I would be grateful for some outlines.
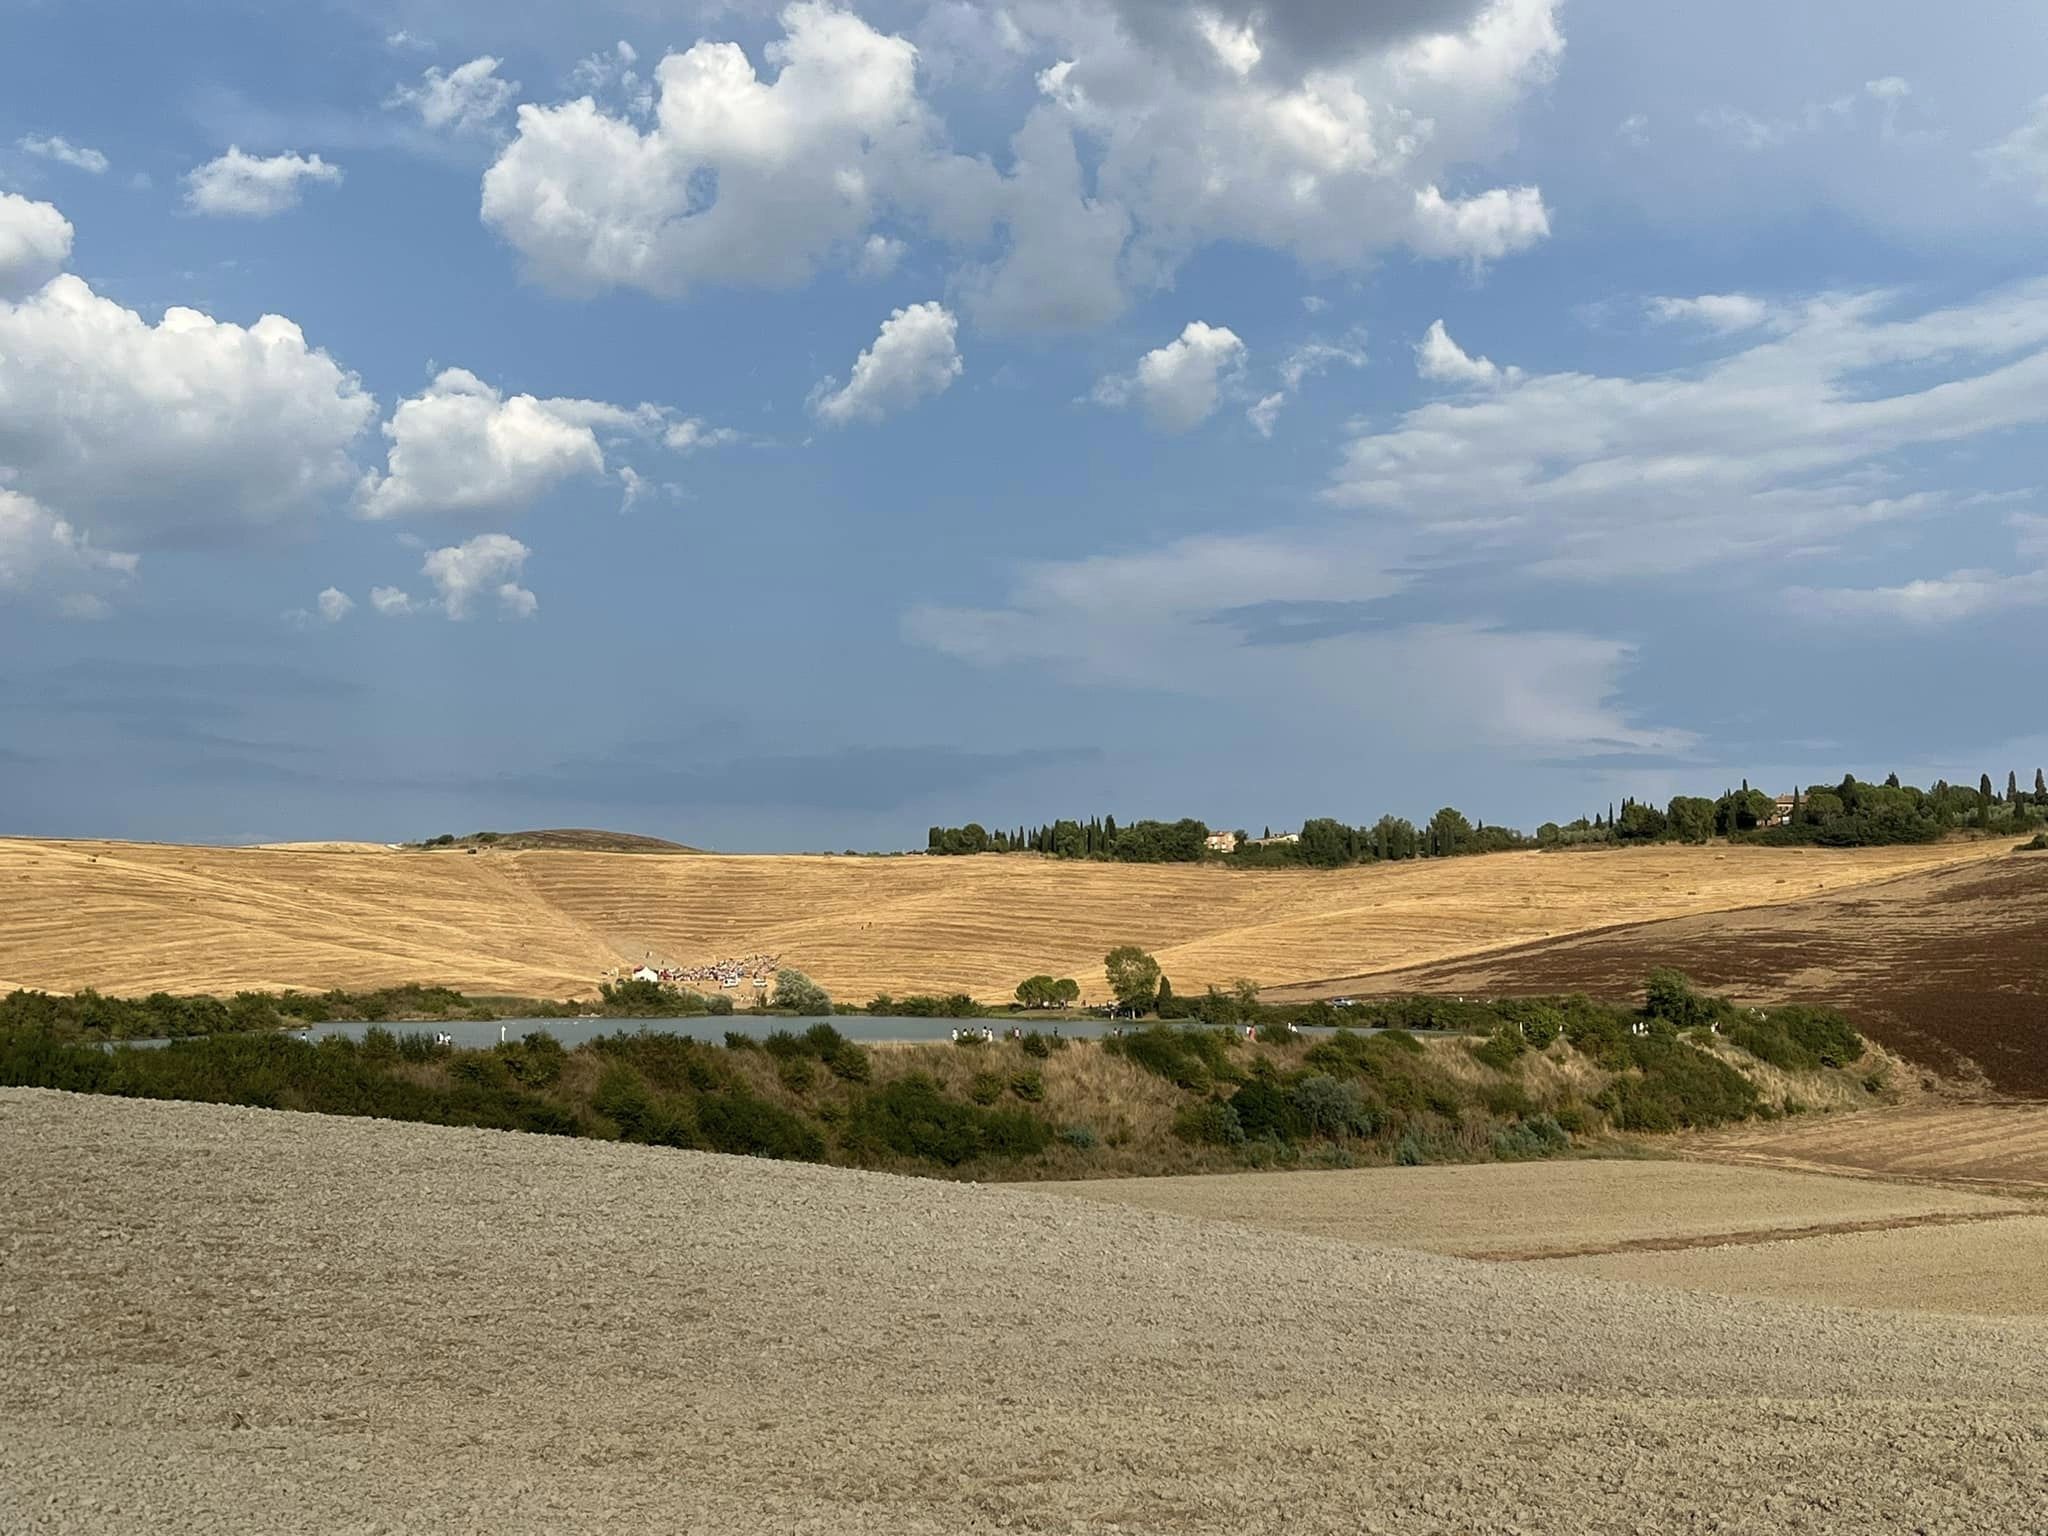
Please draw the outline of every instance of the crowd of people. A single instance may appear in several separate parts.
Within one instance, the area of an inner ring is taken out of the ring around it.
[[[658,980],[664,984],[680,984],[694,982],[714,983],[722,988],[734,988],[750,981],[756,988],[765,988],[770,984],[780,964],[780,955],[754,954],[747,956],[679,967],[647,967],[656,971]]]

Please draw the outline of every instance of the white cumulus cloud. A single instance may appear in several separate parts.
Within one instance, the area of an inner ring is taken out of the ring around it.
[[[439,609],[451,620],[467,619],[481,601],[495,598],[501,617],[520,619],[531,617],[538,609],[536,595],[519,584],[530,549],[505,533],[486,533],[471,538],[460,544],[433,550],[423,559],[422,572],[437,589]]]
[[[182,307],[169,308],[155,326],[67,273],[17,303],[0,302],[0,461],[14,470],[15,486],[101,536],[144,547],[218,542],[302,521],[357,475],[350,448],[377,413],[373,397],[287,318],[268,314],[246,328]]]
[[[1107,377],[1097,383],[1093,396],[1098,403],[1115,407],[1137,403],[1157,429],[1176,434],[1188,431],[1212,414],[1218,405],[1224,381],[1241,368],[1245,354],[1244,342],[1230,329],[1193,320],[1176,340],[1141,357],[1133,374]]]
[[[426,68],[417,83],[397,88],[385,103],[389,108],[411,108],[427,129],[459,133],[479,133],[489,129],[511,104],[520,84],[497,75],[503,61],[485,54],[446,72],[437,67]]]
[[[89,537],[28,496],[0,488],[0,598],[36,593],[52,593],[60,604],[70,603],[74,610],[89,609],[96,614],[102,601],[97,589],[127,581],[135,575],[139,563],[136,555],[97,548]]]
[[[74,228],[54,206],[48,203],[31,201],[14,193],[0,193],[0,300],[34,290],[62,270],[71,253]]]
[[[792,285],[826,264],[871,272],[891,248],[874,244],[879,223],[913,227],[959,253],[954,279],[962,308],[984,327],[1009,330],[1073,330],[1102,325],[1137,295],[1163,287],[1193,251],[1226,240],[1286,251],[1316,266],[1358,270],[1390,247],[1478,265],[1522,250],[1546,237],[1550,219],[1539,188],[1503,185],[1453,197],[1443,187],[1506,146],[1509,118],[1528,92],[1549,79],[1563,47],[1552,0],[1458,0],[1435,7],[1429,24],[1391,20],[1385,7],[1326,7],[1332,19],[1308,21],[1302,4],[1110,6],[1051,0],[1004,9],[998,25],[966,27],[990,40],[974,68],[997,76],[1038,59],[1038,98],[997,160],[954,153],[937,110],[921,93],[918,47],[832,5],[803,0],[782,10],[783,33],[754,60],[736,44],[702,41],[659,62],[649,109],[606,109],[594,98],[519,107],[517,133],[485,177],[481,212],[543,282],[575,293],[625,285],[672,297],[704,283]],[[962,62],[944,42],[970,20],[956,4],[925,29],[948,79]],[[1344,41],[1315,48],[1301,40],[1328,34]]]
[[[1449,335],[1442,319],[1436,319],[1416,348],[1418,374],[1425,379],[1459,385],[1493,387],[1516,382],[1522,374],[1518,368],[1502,368],[1487,358],[1471,356]]]
[[[698,417],[684,417],[668,425],[663,434],[664,445],[673,451],[686,454],[702,449],[728,446],[739,441],[742,434],[732,428],[712,425]]]
[[[975,175],[977,164],[936,148],[936,125],[917,95],[915,47],[830,4],[799,3],[783,11],[786,34],[764,51],[775,75],[764,79],[738,44],[704,41],[661,60],[654,73],[657,96],[651,128],[606,112],[589,96],[555,106],[521,105],[515,137],[484,177],[482,218],[520,251],[540,281],[574,291],[625,285],[673,296],[704,282],[780,286],[801,282],[830,255],[860,251],[877,213],[903,199],[918,203],[950,174]]]
[[[381,616],[398,616],[409,615],[414,611],[412,597],[402,589],[389,586],[372,586],[369,596],[372,609]]]
[[[316,609],[321,619],[328,624],[338,623],[354,610],[356,605],[349,595],[330,585],[319,593],[316,600]]]
[[[824,380],[812,394],[812,409],[820,419],[837,426],[856,421],[877,421],[948,389],[964,368],[957,346],[957,318],[941,304],[927,301],[896,310],[881,325],[876,341],[858,356],[844,387],[835,387],[835,380]]]
[[[603,477],[607,467],[599,429],[648,435],[664,427],[664,416],[653,406],[629,408],[580,399],[541,399],[526,393],[507,397],[466,369],[448,368],[438,374],[427,389],[401,401],[382,429],[389,443],[386,469],[365,474],[356,496],[359,514],[373,520],[425,517],[492,518],[519,511],[567,479]]]
[[[49,159],[94,175],[103,174],[109,167],[110,162],[104,154],[96,149],[76,144],[61,136],[30,136],[16,141],[22,151],[41,158]]]
[[[317,155],[306,156],[288,152],[264,159],[246,154],[233,145],[225,154],[194,169],[185,176],[187,208],[205,215],[262,218],[273,216],[298,206],[304,183],[338,183],[343,172]]]

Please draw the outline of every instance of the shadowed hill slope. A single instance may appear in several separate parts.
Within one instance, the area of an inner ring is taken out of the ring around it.
[[[2048,854],[2007,854],[1996,859],[1938,869],[1769,907],[1686,916],[1522,945],[1501,951],[1319,982],[1280,995],[1427,992],[1504,995],[1583,991],[1606,998],[1627,995],[1654,965],[1675,965],[1705,987],[1747,1003],[1818,1002],[1840,1006],[1858,1027],[1892,1050],[1952,1077],[1982,1076],[1997,1091],[2048,1097]]]

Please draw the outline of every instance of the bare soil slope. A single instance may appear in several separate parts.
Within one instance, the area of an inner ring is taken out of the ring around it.
[[[610,853],[197,848],[164,845],[0,840],[0,984],[132,993],[436,982],[486,992],[588,996],[605,967],[646,957],[680,965],[754,953],[778,953],[844,998],[958,989],[994,1001],[1033,971],[1075,976],[1089,997],[1102,996],[1101,955],[1122,941],[1152,948],[1181,991],[1246,976],[1264,984],[1380,970],[1645,918],[1710,913],[1860,887],[1907,872],[1981,863],[1991,850],[1975,844],[1838,853],[1750,848],[1651,848],[1596,858],[1515,854],[1325,872],[1083,864],[1020,857],[872,859],[714,856],[652,858]]]
[[[1214,1223],[1058,1196],[602,1144],[220,1108],[0,1092],[0,1207],[8,1210],[0,1281],[0,1529],[28,1532],[290,1531],[923,1532],[1967,1532],[2029,1529],[2048,1473],[2048,1329],[2026,1321],[1895,1316],[1667,1291]]]
[[[1330,980],[1310,989],[1322,993],[1428,991],[1497,994],[1585,991],[1598,996],[1625,996],[1655,964],[1675,965],[1712,989],[1755,1003],[1804,1000],[1837,1004],[1863,1029],[1894,1051],[1956,1078],[1980,1074],[1998,1091],[2048,1096],[2048,856],[2008,854],[1997,844],[1999,856],[1849,889],[1810,893],[1790,904],[1685,916],[1528,944],[1496,953]]]

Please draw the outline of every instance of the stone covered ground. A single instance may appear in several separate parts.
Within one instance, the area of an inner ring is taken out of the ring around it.
[[[2037,1315],[1918,1314],[1611,1281],[1553,1262],[1484,1262],[1383,1245],[1361,1230],[1308,1233],[1012,1186],[982,1187],[599,1143],[11,1089],[0,1094],[0,1523],[7,1532],[1234,1532],[1967,1532],[2040,1530],[2048,1470],[2048,1329]],[[1992,1232],[2008,1213],[1941,1195],[1840,1201],[1818,1181],[1815,1207],[1881,1223],[1974,1211]],[[1674,1183],[1664,1194],[1626,1185],[1651,1229],[1660,1208],[1696,1235],[1725,1221]],[[1804,1195],[1773,1196],[1796,1223]],[[1452,1199],[1419,1180],[1399,1194]]]

